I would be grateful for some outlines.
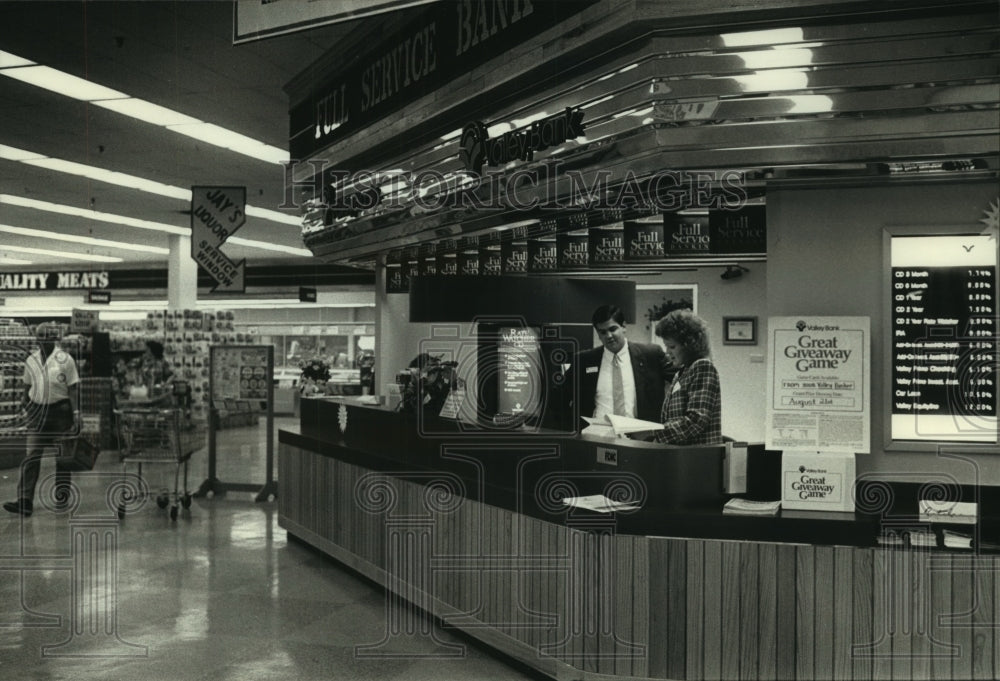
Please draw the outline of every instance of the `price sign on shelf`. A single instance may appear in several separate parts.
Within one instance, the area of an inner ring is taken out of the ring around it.
[[[245,259],[235,263],[221,251],[222,244],[245,224],[246,187],[193,186],[192,191],[191,218],[192,231],[191,242],[191,256],[199,265],[217,284],[212,290],[239,293],[245,292]]]

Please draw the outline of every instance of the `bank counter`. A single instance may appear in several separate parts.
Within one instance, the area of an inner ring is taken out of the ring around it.
[[[881,518],[858,513],[781,512],[776,518],[722,515],[724,447],[671,447],[650,443],[520,430],[486,431],[443,419],[397,413],[344,398],[303,399],[300,427],[279,432],[279,524],[289,533],[380,584],[400,598],[388,598],[387,640],[367,647],[373,655],[396,636],[423,636],[438,655],[459,654],[454,645],[434,640],[427,614],[557,679],[785,679],[996,678],[1000,631],[994,624],[1000,593],[994,586],[995,556],[877,546]],[[562,498],[595,494],[634,504],[638,509],[601,513],[566,506]]]

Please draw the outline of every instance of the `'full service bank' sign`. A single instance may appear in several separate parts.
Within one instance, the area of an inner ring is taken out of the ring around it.
[[[290,109],[290,155],[292,159],[304,159],[390,114],[398,111],[493,59],[507,54],[511,49],[594,4],[597,0],[455,0],[430,4],[409,22],[375,42],[356,58],[346,61],[346,67],[318,80],[318,85]]]
[[[107,271],[97,271],[95,272],[42,272],[36,273],[24,272],[0,274],[0,291],[62,290],[85,289],[100,289],[107,288],[109,284],[109,275]]]

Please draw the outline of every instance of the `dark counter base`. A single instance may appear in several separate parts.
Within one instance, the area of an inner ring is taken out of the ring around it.
[[[662,536],[861,546],[875,546],[881,517],[857,513],[821,513],[783,512],[777,517],[723,516],[722,506],[729,497],[723,490],[724,447],[669,447],[640,441],[589,439],[553,432],[470,432],[452,421],[426,418],[346,404],[346,416],[341,417],[340,403],[322,400],[303,400],[301,432],[279,431],[279,442],[418,483],[438,473],[456,481],[465,497],[546,521],[571,526],[613,523],[616,532],[640,536]],[[641,510],[607,515],[567,509],[559,500],[565,496],[580,496],[602,493],[611,498],[641,500]],[[611,451],[616,465],[601,463]],[[339,427],[342,417],[348,426],[342,433]]]
[[[546,520],[446,491],[461,480],[444,472],[401,471],[400,475],[370,469],[336,457],[332,448],[321,454],[291,445],[285,436],[279,453],[279,525],[387,590],[387,636],[433,631],[425,618],[432,616],[546,675],[562,680],[603,681],[610,679],[797,679],[996,678],[1000,667],[1000,583],[995,583],[1000,557],[945,552],[626,534],[615,528],[624,515],[581,517],[563,512]],[[757,518],[724,518],[753,525]]]

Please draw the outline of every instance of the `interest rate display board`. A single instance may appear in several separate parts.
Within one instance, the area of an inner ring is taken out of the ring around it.
[[[997,240],[987,235],[892,236],[890,248],[891,349],[891,435],[893,440],[994,443],[998,440],[998,405]]]

